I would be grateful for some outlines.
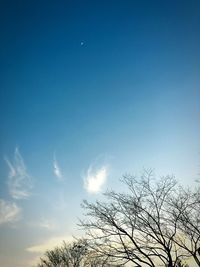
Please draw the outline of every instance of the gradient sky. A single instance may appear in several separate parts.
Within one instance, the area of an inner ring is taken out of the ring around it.
[[[119,179],[124,173],[140,174],[143,168],[154,168],[157,175],[174,174],[183,184],[191,184],[199,178],[200,168],[200,6],[199,0],[144,1],[124,0],[78,1],[74,0],[58,1],[45,0],[35,1],[12,1],[2,0],[0,4],[0,23],[1,37],[0,48],[0,157],[0,262],[3,267],[30,267],[37,257],[43,254],[44,250],[58,244],[64,239],[70,240],[72,235],[81,235],[76,225],[83,212],[80,207],[82,199],[92,200],[102,197],[100,193],[108,188],[120,189]]]

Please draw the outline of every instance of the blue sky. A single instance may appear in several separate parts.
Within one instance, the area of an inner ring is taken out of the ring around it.
[[[125,173],[139,174],[143,168],[154,168],[158,175],[174,174],[183,184],[192,184],[194,180],[199,178],[200,166],[200,33],[200,5],[199,1],[83,1],[1,1],[0,8],[1,33],[0,54],[0,133],[0,260],[5,267],[29,267],[45,249],[57,244],[63,239],[70,240],[72,235],[80,235],[76,225],[78,217],[82,215],[80,204],[83,198],[91,200],[101,197],[100,193],[107,188],[121,189],[119,178]]]

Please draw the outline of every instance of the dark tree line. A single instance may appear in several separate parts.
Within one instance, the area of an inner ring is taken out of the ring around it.
[[[90,249],[90,247],[86,239],[80,239],[68,244],[64,243],[63,241],[63,245],[59,247],[55,247],[54,249],[46,251],[45,255],[40,259],[40,263],[36,266],[39,267],[101,267],[105,266],[108,267],[116,267],[118,266],[112,264],[109,262],[109,258],[105,255],[97,255],[95,251]]]
[[[62,247],[46,252],[45,257],[41,258],[41,263],[37,267],[77,267],[118,266],[122,266],[128,263],[133,267],[177,267],[200,266],[200,190],[199,186],[192,189],[181,187],[172,176],[163,177],[158,180],[155,179],[152,171],[145,171],[141,177],[136,177],[127,175],[123,177],[122,182],[126,184],[127,191],[119,193],[114,191],[105,192],[105,201],[97,201],[94,203],[83,202],[82,206],[85,211],[85,220],[80,221],[80,225],[85,231],[85,239],[80,240],[68,245],[64,243]]]

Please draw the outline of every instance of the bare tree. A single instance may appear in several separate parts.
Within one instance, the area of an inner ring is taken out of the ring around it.
[[[189,255],[174,241],[178,230],[180,216],[175,217],[171,217],[172,210],[171,206],[173,197],[176,191],[177,183],[173,177],[168,176],[156,181],[153,175],[152,171],[145,171],[143,175],[139,178],[126,175],[123,180],[128,189],[128,193],[117,193],[113,191],[104,194],[108,202],[103,202],[89,203],[85,200],[82,205],[86,212],[87,220],[81,221],[80,224],[87,232],[87,236],[96,252],[102,255],[106,255],[115,262],[122,264],[129,262],[133,263],[135,267],[146,266],[154,267],[159,266],[175,267],[180,263],[180,259],[183,259]]]
[[[80,239],[70,244],[63,243],[62,247],[57,247],[51,250],[46,251],[45,255],[40,260],[41,262],[36,266],[39,267],[112,267],[114,266],[109,263],[109,259],[106,255],[101,256],[97,255],[95,251],[90,249],[90,247],[88,243],[85,239]]]
[[[179,188],[176,193],[171,199],[170,204],[170,211],[172,222],[177,220],[177,233],[174,237],[173,241],[189,255],[187,256],[192,256],[199,267],[200,265],[200,190],[199,185],[192,190],[190,189],[185,189],[182,187]]]
[[[41,258],[41,262],[38,265],[38,267],[75,267],[86,266],[86,258],[88,247],[87,249],[87,244],[86,240],[82,239],[79,240],[70,244],[66,244],[64,241],[62,247],[57,247],[51,250],[46,251],[45,255]]]

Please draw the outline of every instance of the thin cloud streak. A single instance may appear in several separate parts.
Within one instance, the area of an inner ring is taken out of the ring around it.
[[[55,248],[56,246],[60,246],[63,242],[63,241],[67,242],[71,242],[75,239],[71,236],[67,236],[61,235],[63,236],[59,236],[53,237],[47,240],[40,244],[34,245],[30,247],[26,248],[26,251],[33,253],[43,253],[47,251],[48,250]]]
[[[53,165],[54,171],[54,175],[59,179],[57,180],[61,180],[60,181],[64,179],[63,176],[63,175],[57,161],[55,155],[54,158]]]
[[[56,227],[55,223],[51,222],[51,221],[46,219],[42,219],[39,223],[39,225],[38,226],[47,230],[54,230]]]
[[[5,159],[5,160],[9,168],[8,181],[8,186],[10,195],[15,199],[26,199],[31,195],[30,191],[32,187],[32,181],[31,177],[28,173],[23,159],[20,153],[18,148],[16,148],[14,154],[14,159],[12,164],[10,160],[6,158]]]
[[[108,170],[107,166],[102,166],[101,168],[97,169],[95,169],[91,166],[90,166],[87,171],[87,174],[85,178],[84,179],[84,186],[88,193],[90,193],[94,194],[100,192],[103,186],[106,182],[106,181],[108,174]]]
[[[39,222],[35,224],[37,227],[45,229],[51,231],[55,229],[56,229],[56,225],[53,221],[43,218],[39,221]]]
[[[44,218],[39,219],[41,220],[37,220],[37,222],[33,222],[35,221],[28,223],[28,226],[32,228],[32,227],[41,228],[48,231],[52,231],[56,229],[57,227],[56,223],[52,220]]]
[[[15,204],[17,203],[8,202],[2,199],[0,199],[0,225],[3,224],[7,223],[14,222],[18,221],[20,218],[21,213],[21,209]]]

